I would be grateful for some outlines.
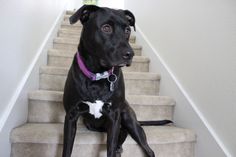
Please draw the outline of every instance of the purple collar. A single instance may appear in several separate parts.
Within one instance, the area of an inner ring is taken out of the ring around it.
[[[95,74],[89,71],[82,60],[82,59],[79,52],[78,51],[76,55],[77,59],[77,62],[80,68],[84,75],[91,79],[92,81],[96,81],[102,79],[108,79],[108,80],[110,83],[109,78],[110,76],[115,74],[113,74],[114,67],[111,67],[113,68],[109,70],[102,73],[97,73]]]

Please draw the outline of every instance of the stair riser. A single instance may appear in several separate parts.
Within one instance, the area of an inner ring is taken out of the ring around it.
[[[28,122],[50,122],[54,123],[59,122],[64,122],[65,113],[64,110],[62,102],[49,101],[39,100],[29,100],[29,109]],[[174,106],[168,105],[139,105],[131,104],[131,106],[134,110],[137,116],[138,120],[160,120],[167,119],[171,120],[173,119],[172,114],[173,116]]]
[[[60,26],[62,27],[60,28],[64,29],[68,29],[76,31],[80,31],[82,28],[82,26],[80,25],[66,25],[64,24]]]
[[[54,56],[49,55],[48,60],[48,65],[50,66],[65,67],[69,67],[71,65],[72,61],[72,57],[68,57]],[[122,68],[124,72],[125,71],[142,72],[148,72],[149,68],[149,62],[134,62],[133,60],[132,65],[133,66],[127,67]]]
[[[60,144],[61,145],[52,144],[48,144],[18,143],[14,143],[16,144],[12,144],[12,150],[11,157],[61,157],[62,151],[63,146]],[[156,156],[161,157],[194,157],[194,143],[192,142],[183,142],[185,143],[166,144],[150,145],[150,146],[154,151]],[[73,148],[72,157],[107,157],[106,152],[106,145],[84,144],[79,145],[75,144]],[[145,157],[145,156],[139,146],[135,145],[126,144],[123,146],[124,152],[122,153],[122,157],[132,157],[130,156],[139,157]]]
[[[70,32],[67,33],[63,32],[59,32],[58,35],[58,37],[69,38],[73,38],[77,40],[81,39],[80,38],[80,33],[82,31],[79,31],[79,33],[73,34],[75,33],[68,33]],[[131,43],[135,43],[135,38],[133,37],[131,38],[130,38],[129,42]]]
[[[74,51],[75,53],[77,50],[78,44],[72,44],[62,43],[54,42],[53,47],[53,48],[58,49],[70,51]],[[135,54],[135,55],[140,56],[141,54],[142,49],[137,48],[139,49],[133,48],[133,50]]]
[[[158,95],[159,91],[159,81],[155,80],[147,80],[129,79],[125,79],[126,94],[131,94],[136,95],[134,94],[141,95]],[[63,75],[57,75],[41,74],[40,77],[40,89],[46,90],[63,91],[64,89],[65,81],[67,76]]]
[[[81,36],[80,35],[81,31],[77,33],[76,31],[76,33],[70,32],[63,32],[65,31],[61,32],[59,30],[58,35],[58,37],[73,38],[74,38],[78,40],[79,40]]]

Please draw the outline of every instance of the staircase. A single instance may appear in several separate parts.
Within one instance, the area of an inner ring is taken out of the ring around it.
[[[40,74],[39,90],[35,91],[29,93],[29,110],[27,123],[14,129],[11,133],[11,138],[12,148],[11,157],[61,157],[63,144],[63,123],[65,114],[62,103],[63,88],[69,67],[71,64],[73,56],[76,52],[82,26],[79,22],[72,26],[69,24],[68,19],[73,12],[67,11],[58,33],[58,37],[54,38],[53,48],[48,51],[48,65],[40,68]],[[130,42],[135,52],[135,56],[131,67],[127,67],[123,68],[126,88],[126,92],[128,101],[134,109],[139,120],[157,120],[168,119],[173,120],[173,116],[175,101],[171,98],[167,96],[158,96],[160,80],[160,75],[149,72],[149,58],[141,55],[142,51],[142,47],[135,44],[135,36],[131,36]],[[193,131],[169,125],[170,126],[152,126],[144,127],[147,136],[148,142],[155,152],[156,156],[161,157],[194,157],[194,148],[196,137]],[[103,133],[88,131],[79,120],[77,134],[72,155],[74,157],[106,157],[106,135]],[[129,136],[123,146],[124,150],[122,157],[144,157],[141,150]]]

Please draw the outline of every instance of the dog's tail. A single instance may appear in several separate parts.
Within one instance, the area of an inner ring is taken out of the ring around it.
[[[161,120],[159,121],[139,121],[140,125],[143,126],[157,126],[164,125],[172,123],[174,123],[170,120]]]

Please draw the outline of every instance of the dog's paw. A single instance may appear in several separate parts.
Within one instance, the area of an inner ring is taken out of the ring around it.
[[[123,152],[123,148],[118,148],[116,151],[116,157],[121,157],[121,155]]]

